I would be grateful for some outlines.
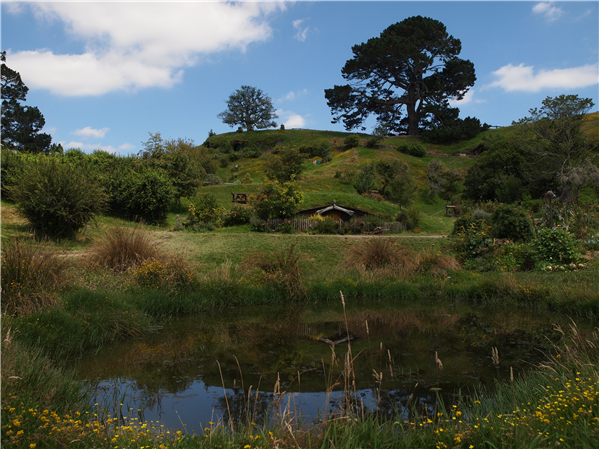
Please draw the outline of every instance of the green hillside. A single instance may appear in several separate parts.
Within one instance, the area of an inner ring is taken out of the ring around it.
[[[332,161],[321,164],[313,164],[313,160],[321,160],[317,157],[305,159],[302,175],[299,182],[304,195],[303,209],[331,204],[335,200],[337,204],[356,208],[391,219],[399,210],[398,206],[382,199],[377,200],[358,194],[350,182],[344,181],[344,174],[359,170],[362,165],[381,160],[400,160],[408,166],[410,175],[415,179],[417,186],[415,201],[422,213],[420,228],[423,232],[446,234],[451,230],[453,219],[444,216],[446,203],[443,199],[427,197],[427,181],[425,173],[428,163],[434,159],[440,159],[447,167],[457,169],[464,175],[475,160],[459,155],[471,150],[482,142],[510,132],[508,128],[485,131],[472,139],[447,146],[422,143],[420,138],[402,136],[385,138],[375,149],[366,147],[370,135],[361,134],[359,147],[348,149],[344,148],[344,139],[353,133],[310,130],[270,130],[239,133],[235,132],[212,136],[205,142],[216,159],[220,160],[232,154],[243,155],[251,148],[261,155],[253,158],[242,157],[238,160],[229,162],[226,167],[219,167],[217,174],[226,184],[201,187],[199,194],[213,194],[223,207],[230,208],[233,192],[246,192],[251,194],[259,191],[265,179],[264,164],[282,147],[297,147],[328,141],[332,147]],[[423,144],[429,154],[420,158],[401,153],[395,148],[405,142]],[[241,180],[250,178],[253,182],[241,184]]]

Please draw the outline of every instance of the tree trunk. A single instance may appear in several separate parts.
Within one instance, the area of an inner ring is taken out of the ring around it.
[[[418,136],[418,119],[415,108],[416,105],[415,90],[414,86],[410,85],[407,92],[408,96],[408,102],[406,103],[408,118],[408,136]]]

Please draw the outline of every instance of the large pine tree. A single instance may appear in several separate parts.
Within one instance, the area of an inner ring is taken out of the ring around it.
[[[420,123],[429,116],[449,112],[448,100],[454,98],[461,99],[476,80],[473,62],[457,58],[461,51],[461,42],[447,33],[446,28],[442,23],[433,19],[416,16],[408,18],[385,29],[380,35],[352,48],[354,57],[346,62],[341,76],[351,83],[325,90],[325,96],[334,116],[333,124],[342,120],[347,130],[361,126],[370,114],[375,114],[380,122],[391,131],[406,132],[410,135],[418,135]]]

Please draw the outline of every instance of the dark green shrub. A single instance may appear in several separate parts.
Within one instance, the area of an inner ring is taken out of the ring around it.
[[[375,167],[373,163],[362,166],[360,170],[354,178],[354,187],[359,194],[362,194],[368,191],[376,188],[376,172]]]
[[[543,261],[555,264],[564,264],[577,263],[582,257],[578,243],[574,236],[566,230],[559,228],[555,229],[545,228],[538,232],[536,236],[531,241],[531,246],[534,257],[537,262]]]
[[[202,183],[205,185],[218,185],[223,183],[223,181],[220,177],[215,174],[208,174],[203,178]]]
[[[490,218],[492,223],[492,234],[497,238],[507,238],[514,242],[528,242],[533,236],[533,226],[531,221],[524,212],[507,205],[502,205],[495,209]]]
[[[53,238],[72,238],[84,227],[93,220],[95,215],[99,214],[105,210],[106,196],[98,181],[92,172],[88,170],[87,165],[63,162],[57,157],[39,157],[34,164],[27,164],[13,179],[13,184],[7,187],[11,197],[17,204],[18,210],[27,218],[38,235]]]
[[[488,129],[489,129],[489,125],[485,124],[481,125],[481,122],[476,118],[468,117],[464,119],[456,119],[447,121],[439,126],[433,128],[422,132],[423,141],[438,144],[446,144],[460,140],[467,140],[473,138],[479,133]]]
[[[415,204],[400,210],[396,217],[396,221],[405,224],[407,230],[411,230],[417,228],[420,221],[421,215],[419,209]]]
[[[6,197],[7,193],[5,189],[9,178],[10,174],[22,168],[25,160],[24,154],[15,152],[9,149],[0,146],[0,198]]]
[[[415,144],[410,147],[409,151],[409,155],[421,158],[422,157],[426,156],[426,149],[423,145],[419,144]]]
[[[226,168],[228,165],[230,161],[229,157],[225,155],[224,155],[219,158],[219,164],[221,168]]]
[[[423,157],[427,154],[426,149],[422,144],[401,143],[397,148],[398,151],[402,153],[417,157]]]
[[[327,216],[315,221],[315,225],[313,226],[312,231],[317,234],[336,234],[340,232],[340,223],[332,218]]]
[[[168,211],[173,204],[175,199],[175,191],[166,173],[160,170],[154,169],[144,168],[139,172],[131,171],[125,180],[126,204],[127,213],[133,216],[136,221],[142,221],[149,224],[163,223],[167,216]]]
[[[360,142],[360,138],[358,134],[354,134],[347,136],[344,140],[344,147],[347,149],[358,147]]]
[[[228,226],[243,225],[249,223],[252,213],[252,209],[249,205],[239,204],[234,204],[229,212],[225,213],[223,219],[223,225]]]
[[[369,148],[374,148],[378,147],[378,146],[383,139],[383,136],[373,136],[368,139],[366,145]]]
[[[312,143],[300,146],[298,150],[301,153],[306,155],[311,158],[320,157],[324,159],[330,156],[331,150],[331,145],[329,141],[322,141],[317,143]]]

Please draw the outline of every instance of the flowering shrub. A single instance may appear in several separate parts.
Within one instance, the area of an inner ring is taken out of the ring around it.
[[[455,244],[454,249],[457,255],[458,259],[464,263],[467,259],[477,258],[489,252],[490,248],[493,244],[493,239],[491,236],[491,227],[484,219],[472,222],[466,226],[461,226],[457,234],[458,234]]]
[[[195,274],[182,257],[178,256],[162,259],[149,259],[133,269],[133,276],[137,284],[142,287],[156,289],[166,289],[170,290],[185,289],[190,289],[195,283]]]
[[[188,208],[188,213],[187,222],[183,225],[194,230],[199,231],[207,230],[209,231],[215,228],[220,228],[223,224],[224,214],[225,208],[219,207],[216,198],[211,194],[199,196]]]

